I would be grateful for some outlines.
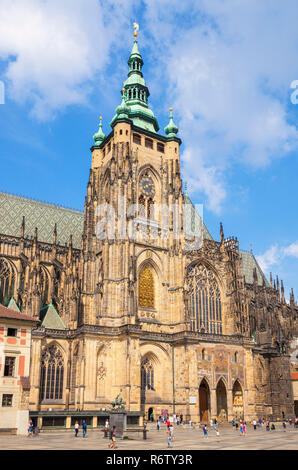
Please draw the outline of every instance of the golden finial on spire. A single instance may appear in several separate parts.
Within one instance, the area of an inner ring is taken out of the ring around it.
[[[101,115],[99,119],[100,119],[101,122],[102,120],[102,116]]]
[[[173,108],[169,108],[169,111],[172,112],[173,110]]]
[[[134,28],[134,32],[133,34],[135,38],[138,36],[139,26],[139,24],[135,22],[133,24]]]

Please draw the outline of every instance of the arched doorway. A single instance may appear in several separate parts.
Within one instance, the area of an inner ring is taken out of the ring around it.
[[[204,378],[200,384],[199,391],[199,401],[200,417],[200,421],[203,422],[207,422],[209,421],[210,413],[210,392],[209,387],[207,382]]]
[[[227,421],[228,417],[227,402],[227,394],[226,387],[224,381],[220,379],[217,385],[216,391],[217,405],[217,416],[219,420],[223,421]]]
[[[234,384],[232,392],[233,400],[233,414],[236,419],[244,419],[243,395],[243,393],[242,388],[238,380],[236,380]]]

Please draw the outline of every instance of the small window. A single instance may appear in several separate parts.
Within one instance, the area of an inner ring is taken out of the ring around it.
[[[111,150],[111,143],[108,144],[108,148],[107,152],[109,153]]]
[[[203,349],[202,352],[202,360],[205,360],[205,349]]]
[[[238,354],[236,351],[234,354],[234,362],[237,363],[238,361]]]
[[[122,135],[122,128],[120,131],[120,135]]]
[[[12,394],[3,394],[2,399],[2,407],[10,407],[12,406],[12,402],[13,396]]]
[[[105,149],[103,149],[103,157],[105,157]]]
[[[7,331],[7,336],[14,337],[18,336],[17,335],[17,329],[13,328],[8,328]]]
[[[133,142],[140,145],[141,143],[141,136],[137,134],[133,134]]]
[[[7,357],[9,356],[5,357],[5,363],[4,372],[4,376],[9,377],[7,376],[12,376],[14,375],[15,361],[15,357]]]
[[[128,135],[128,130],[126,130],[126,135]]]
[[[153,149],[153,141],[151,139],[145,138],[145,147],[152,149]]]
[[[158,142],[157,145],[157,151],[160,152],[164,153],[164,146],[163,144]]]

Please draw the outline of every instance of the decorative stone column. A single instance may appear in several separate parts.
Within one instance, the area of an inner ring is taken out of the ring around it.
[[[211,418],[212,420],[216,418],[217,418],[217,402],[216,393],[216,389],[211,389],[210,392],[210,398]]]
[[[92,426],[93,428],[97,428],[98,422],[98,416],[93,416],[92,421]]]
[[[227,399],[228,417],[228,421],[231,421],[233,418],[233,393],[232,389],[228,389],[227,392]]]

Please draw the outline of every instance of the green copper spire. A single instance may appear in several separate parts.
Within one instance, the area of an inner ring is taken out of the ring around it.
[[[164,128],[165,132],[167,135],[168,139],[171,139],[175,137],[179,130],[178,126],[173,122],[173,119],[172,108],[170,108],[170,114],[169,118],[170,120],[168,125]]]
[[[125,101],[125,103],[129,110],[128,117],[131,121],[132,119],[134,125],[151,132],[158,132],[159,128],[157,120],[152,110],[148,109],[148,98],[150,94],[145,82],[142,71],[143,61],[138,48],[137,35],[137,31],[134,31],[134,38],[135,36],[133,47],[128,62],[129,70],[127,79],[124,83],[124,90],[122,97]],[[118,118],[122,117],[122,113],[118,114],[118,107],[116,111],[117,113],[111,121],[111,125],[113,128]]]
[[[95,143],[95,146],[100,146],[100,145],[106,136],[105,135],[102,130],[102,118],[100,115],[100,121],[99,128],[98,132],[94,134],[93,138]]]

